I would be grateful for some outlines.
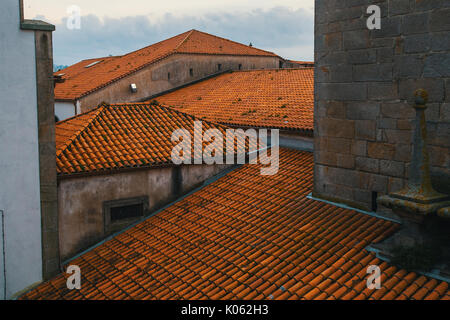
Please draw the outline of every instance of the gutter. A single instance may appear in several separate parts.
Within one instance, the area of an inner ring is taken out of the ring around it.
[[[5,237],[4,218],[4,211],[2,210],[0,210],[2,226],[1,230],[2,242],[2,250],[3,268],[4,288],[4,295],[3,299],[6,300],[6,256],[5,241]]]
[[[315,197],[311,193],[306,196],[309,199],[322,202],[341,208],[358,212],[367,215],[378,218],[384,220],[399,224],[401,225],[403,223],[399,220],[391,218],[378,214],[375,212],[371,212],[363,210],[353,207],[351,207],[345,204],[334,202],[319,198]]]

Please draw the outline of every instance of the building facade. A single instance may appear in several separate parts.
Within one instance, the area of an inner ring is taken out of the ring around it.
[[[429,94],[429,101],[426,113],[428,132],[427,140],[431,157],[431,169],[434,187],[441,192],[450,193],[450,9],[447,1],[376,1],[381,10],[381,29],[368,30],[367,23],[369,1],[349,1],[320,0],[316,2],[315,49],[315,175],[314,192],[317,196],[347,203],[370,210],[376,210],[376,197],[402,188],[408,175],[411,149],[414,91],[419,88],[425,88]]]
[[[110,103],[133,102],[142,101],[154,95],[230,70],[238,70],[280,68],[284,60],[276,54],[248,46],[195,30],[187,32],[123,56],[84,60],[74,65],[54,73],[57,80],[55,87],[55,110],[58,121],[94,108],[103,102]]]
[[[0,102],[2,115],[0,119],[0,178],[2,182],[0,192],[1,236],[0,275],[0,298],[9,299],[22,290],[51,276],[59,271],[58,256],[55,152],[52,65],[52,33],[54,26],[38,21],[25,20],[23,16],[22,1],[5,1],[1,3],[0,26],[2,31],[0,53]]]

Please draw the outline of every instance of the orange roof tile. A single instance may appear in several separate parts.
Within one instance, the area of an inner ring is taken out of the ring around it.
[[[233,126],[256,127],[265,127],[313,132],[314,91],[314,68],[303,68],[301,69],[283,69],[242,71],[227,73],[174,91],[154,98],[159,102],[184,112],[216,122]]]
[[[193,137],[194,121],[201,120],[168,107],[141,103],[127,104],[102,105],[93,110],[57,123],[55,131],[56,139],[56,157],[58,174],[62,175],[80,173],[95,172],[117,169],[156,166],[155,165],[172,165],[171,153],[173,148],[177,143],[171,140],[172,132],[179,128],[187,129]],[[202,120],[202,132],[212,128],[219,129],[225,137],[226,127]]]
[[[189,53],[204,54],[246,55],[257,56],[277,56],[276,54],[202,32],[196,30],[192,30],[127,54],[122,56],[93,59],[85,60],[78,63],[65,69],[55,72],[55,75],[64,74],[61,78],[65,81],[55,84],[55,100],[74,100],[79,98],[103,87],[164,58],[175,53],[185,54]]]
[[[399,228],[397,224],[371,216],[313,200],[305,196],[311,191],[313,172],[313,154],[281,148],[279,173],[272,176],[262,176],[258,165],[245,165],[85,253],[69,263],[81,267],[82,285],[80,290],[68,290],[66,284],[67,274],[61,274],[26,293],[20,299],[448,299],[450,291],[448,283],[403,270],[379,260],[374,253],[365,250],[366,246],[389,236]],[[381,290],[366,289],[367,267],[375,264],[380,267],[382,274]]]

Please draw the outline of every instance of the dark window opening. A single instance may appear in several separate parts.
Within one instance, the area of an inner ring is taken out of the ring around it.
[[[220,71],[222,69],[222,65],[220,64],[218,64],[218,70]]]
[[[168,74],[168,80],[170,80],[171,76],[170,71]]]
[[[239,64],[238,69],[241,70],[242,68],[242,64]]]
[[[112,207],[110,212],[111,216],[111,222],[113,223],[120,220],[135,218],[142,216],[143,216],[143,207],[144,209],[143,203],[139,203],[141,204],[136,204],[132,205],[117,207]]]
[[[193,70],[191,67],[189,71],[191,78],[194,74],[193,75]]]
[[[143,217],[148,213],[149,207],[149,200],[147,196],[140,197],[107,201],[103,203],[104,221],[105,233],[108,234],[121,230],[127,226]]]
[[[279,61],[279,68],[282,68],[283,64],[282,61]]]
[[[376,212],[377,210],[377,199],[378,193],[374,191],[372,193],[372,201],[371,208],[372,212]]]

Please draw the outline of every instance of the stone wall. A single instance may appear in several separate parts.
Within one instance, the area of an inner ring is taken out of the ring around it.
[[[403,188],[407,176],[411,154],[411,144],[414,110],[412,106],[414,91],[420,87],[429,91],[429,101],[426,113],[434,188],[450,194],[450,1],[440,0],[386,0],[382,1],[356,0],[316,0],[315,45],[315,173],[314,192],[316,196],[346,203],[366,209],[373,209],[374,197]],[[377,4],[381,9],[381,30],[369,30],[366,25],[368,5]]]
[[[57,206],[57,181],[56,158],[55,133],[54,102],[53,69],[53,58],[52,31],[35,31],[36,63],[36,79],[38,88],[37,93],[38,129],[39,148],[40,186],[41,217],[42,225],[42,249],[43,277],[45,281],[59,272],[58,220]]]

